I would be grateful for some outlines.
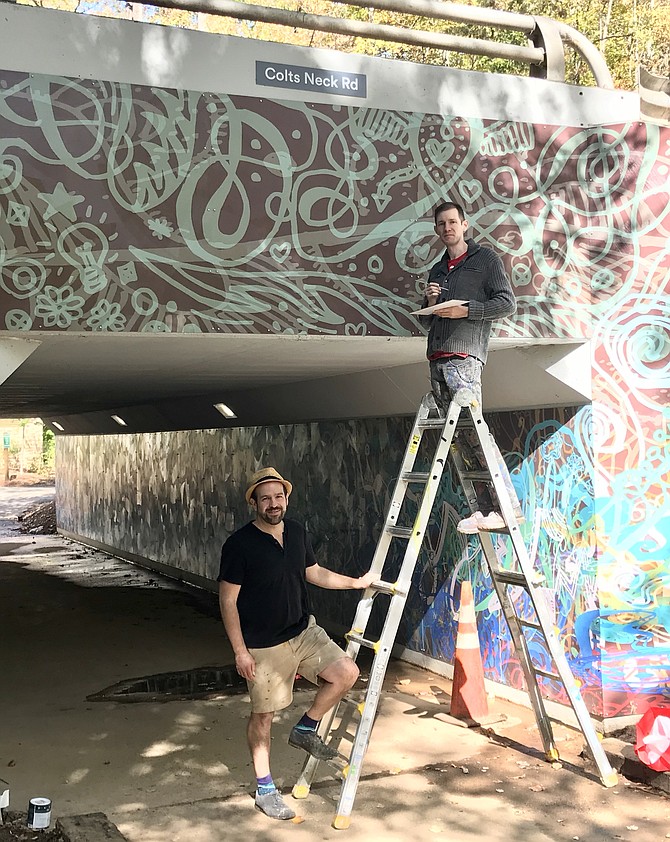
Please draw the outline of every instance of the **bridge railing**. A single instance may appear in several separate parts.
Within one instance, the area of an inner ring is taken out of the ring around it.
[[[330,33],[433,48],[442,50],[511,60],[529,65],[530,75],[552,81],[565,82],[565,47],[569,46],[582,56],[592,73],[597,87],[614,89],[613,80],[602,53],[583,34],[566,24],[550,18],[432,0],[334,0],[339,3],[452,22],[487,26],[513,32],[523,32],[527,38],[527,44],[523,45],[357,20],[333,17],[246,3],[239,0],[135,0],[141,4],[215,15]]]

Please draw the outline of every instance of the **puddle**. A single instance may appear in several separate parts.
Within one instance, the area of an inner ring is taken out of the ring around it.
[[[70,549],[61,544],[47,545],[40,545],[31,546],[29,543],[28,546],[33,554],[67,553]],[[26,545],[19,545],[24,547]]]
[[[31,549],[31,542],[29,538],[22,542],[0,543],[0,556],[7,556],[13,553],[15,549],[20,549],[24,550]]]
[[[207,667],[190,670],[157,674],[123,681],[88,696],[86,701],[149,702],[160,702],[197,699],[210,699],[246,693],[247,689],[246,681],[238,675],[234,665],[219,667]],[[295,689],[306,689],[314,686],[302,678],[295,681]]]

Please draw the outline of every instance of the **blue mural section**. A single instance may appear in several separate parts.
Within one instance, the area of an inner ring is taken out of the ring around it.
[[[506,456],[525,517],[521,529],[541,585],[539,589],[589,706],[595,712],[602,712],[601,683],[598,641],[580,626],[579,618],[599,613],[596,546],[593,537],[593,490],[590,407],[498,414],[488,420]],[[460,581],[467,578],[473,583],[485,675],[490,679],[523,688],[521,668],[476,538],[469,538],[456,532],[456,523],[468,507],[461,489],[450,473],[436,502],[436,510],[427,538],[426,556],[417,572],[402,636],[412,650],[449,663],[453,662]],[[526,638],[536,663],[550,669],[551,661],[541,636],[531,634]],[[520,615],[533,620],[533,612],[522,589],[513,589],[510,593]],[[501,535],[494,540],[501,567],[510,567],[508,540]],[[562,689],[543,679],[545,696],[566,702]]]

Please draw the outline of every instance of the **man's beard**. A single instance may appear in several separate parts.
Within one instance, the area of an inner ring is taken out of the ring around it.
[[[285,510],[280,510],[271,514],[268,512],[259,512],[258,514],[261,520],[269,525],[276,525],[282,522],[285,514]]]

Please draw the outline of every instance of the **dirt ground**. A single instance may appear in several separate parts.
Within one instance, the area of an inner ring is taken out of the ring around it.
[[[36,830],[32,829],[27,826],[27,814],[19,812],[10,811],[4,812],[4,824],[0,826],[0,842],[67,842],[59,831],[54,828],[46,830]]]
[[[3,485],[6,487],[52,487],[56,484],[53,475],[46,476],[42,474],[34,473],[22,473],[17,475],[12,475],[12,478]]]
[[[0,540],[0,640],[3,646],[2,685],[10,690],[0,694],[0,775],[11,783],[12,808],[25,807],[30,797],[43,794],[53,801],[52,826],[57,818],[102,810],[130,842],[316,842],[338,839],[353,842],[424,842],[428,839],[469,842],[486,838],[488,842],[663,842],[670,837],[670,798],[620,777],[616,787],[604,788],[584,754],[581,734],[559,723],[553,727],[563,764],[556,768],[544,761],[538,729],[529,710],[498,699],[488,701],[497,721],[488,728],[470,729],[449,716],[451,684],[447,679],[398,661],[392,662],[382,692],[379,711],[348,832],[330,827],[341,786],[323,765],[306,801],[294,801],[289,794],[302,766],[303,755],[286,745],[288,730],[309,705],[313,692],[299,689],[291,706],[276,717],[272,747],[274,777],[303,820],[300,824],[273,822],[253,809],[253,777],[245,736],[248,702],[245,696],[124,704],[113,701],[90,702],[91,694],[122,681],[158,673],[230,664],[233,658],[217,613],[215,595],[191,589],[58,536],[19,534],[15,518]],[[46,834],[0,837],[1,842],[48,842]],[[21,509],[9,497],[0,500],[0,511],[26,510],[21,497]],[[26,490],[3,489],[5,495]]]
[[[19,532],[26,534],[55,534],[57,531],[55,501],[51,500],[36,507],[32,507],[20,514],[17,518],[19,525]]]

